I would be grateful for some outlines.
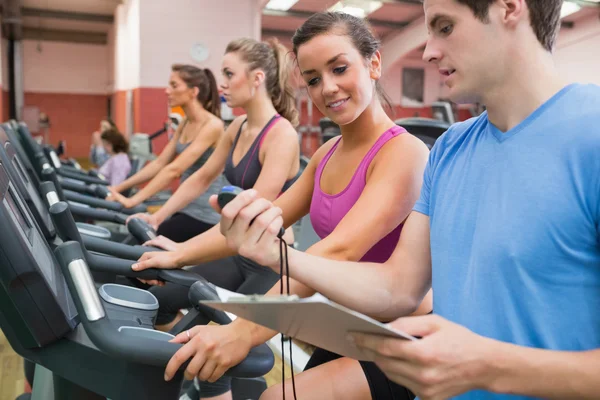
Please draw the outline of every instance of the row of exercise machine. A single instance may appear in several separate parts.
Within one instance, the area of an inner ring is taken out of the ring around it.
[[[163,376],[165,366],[181,345],[168,342],[177,334],[195,325],[213,322],[225,325],[231,321],[227,314],[201,305],[200,300],[217,299],[214,286],[198,275],[185,270],[158,270],[133,271],[130,265],[148,251],[163,250],[141,245],[157,235],[146,222],[135,218],[126,223],[128,216],[148,210],[145,204],[127,210],[119,203],[106,200],[108,183],[94,171],[85,171],[74,161],[60,159],[53,147],[37,143],[24,123],[12,121],[0,125],[0,326],[13,349],[29,363],[36,364],[31,399],[108,398],[115,400],[134,397],[179,398],[185,365],[176,378],[165,383]],[[141,287],[138,278],[160,280],[174,283],[189,291],[190,311],[168,334],[153,329],[159,303],[152,294]],[[243,362],[226,373],[233,377],[233,399],[258,398],[267,385],[262,377],[273,368],[274,356],[267,344],[255,347]],[[417,118],[396,121],[420,138],[430,147],[448,126],[448,122]],[[103,221],[121,227],[129,233],[124,238],[101,226],[89,224],[90,221]],[[324,140],[339,133],[339,128],[325,119],[320,122]]]
[[[15,352],[36,366],[31,399],[104,398],[116,399],[135,398],[179,398],[185,364],[175,378],[168,382],[163,379],[165,366],[181,345],[169,342],[177,333],[192,326],[213,321],[224,325],[231,321],[226,314],[200,305],[199,300],[216,298],[215,287],[201,277],[188,271],[148,270],[135,273],[131,268],[132,260],[137,260],[145,251],[158,249],[107,240],[111,232],[100,227],[75,221],[75,217],[80,220],[100,220],[124,223],[127,215],[145,210],[144,206],[128,210],[102,199],[106,184],[101,179],[51,156],[32,137],[25,124],[12,122],[0,127],[0,327]],[[150,293],[126,282],[137,278],[162,280],[189,288],[190,312],[169,334],[153,330],[158,303]],[[273,353],[265,344],[255,348],[243,362],[228,371],[240,389],[235,391],[242,398],[252,397],[251,393],[264,390],[264,380],[255,380],[270,371],[274,362]],[[139,221],[128,225],[132,237],[143,243],[154,234],[151,228]]]

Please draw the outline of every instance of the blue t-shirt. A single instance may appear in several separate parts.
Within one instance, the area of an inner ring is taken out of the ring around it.
[[[528,347],[572,351],[600,349],[600,86],[574,84],[563,89],[516,127],[504,133],[491,124],[486,113],[451,127],[437,142],[432,151],[426,168],[421,196],[414,210],[430,217],[433,292],[435,313],[484,336]],[[520,399],[525,397],[497,395],[481,391],[473,391],[457,398],[464,400],[501,399]]]

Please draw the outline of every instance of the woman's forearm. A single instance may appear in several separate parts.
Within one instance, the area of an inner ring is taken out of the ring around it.
[[[138,185],[146,182],[159,173],[163,165],[154,160],[140,171],[129,178],[120,184],[114,187],[117,192],[121,192]]]
[[[179,177],[178,172],[168,167],[163,169],[142,189],[135,194],[131,199],[135,205],[141,204],[146,200],[165,188],[175,180]]]
[[[231,256],[238,254],[228,247],[225,238],[220,232],[218,223],[207,231],[188,240],[180,245],[177,254],[177,260],[176,264],[180,267],[199,264]]]

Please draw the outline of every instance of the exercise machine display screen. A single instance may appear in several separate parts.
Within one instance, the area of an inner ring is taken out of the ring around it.
[[[27,290],[40,287],[36,285],[35,274],[36,270],[46,283],[57,304],[69,321],[73,320],[77,315],[75,307],[60,269],[47,243],[39,229],[20,194],[14,185],[0,161],[0,232],[2,237],[0,245],[0,259],[4,259],[11,265],[16,274],[26,278],[22,282]],[[8,268],[9,265],[0,265],[0,268]],[[38,303],[39,307],[44,308],[44,304]]]
[[[9,187],[5,195],[5,201],[8,205],[11,210],[14,217],[18,225],[23,231],[25,235],[31,244],[31,233],[32,226],[28,220],[20,206],[17,204],[12,186]]]
[[[29,180],[24,170],[21,165],[16,156],[13,156],[12,163],[20,178],[25,184],[29,184]]]
[[[33,250],[34,245],[36,244],[33,236],[33,227],[17,200],[12,187],[10,184],[5,194],[4,200],[8,205],[12,215],[16,221],[18,226],[22,233],[29,243]],[[49,254],[40,254],[44,252],[40,250],[39,253],[34,250],[35,259],[38,260],[40,269],[55,296],[58,296],[58,290],[55,279],[54,274],[49,270],[51,261]]]
[[[24,170],[23,165],[14,148],[11,143],[7,142],[5,146],[6,152],[11,161],[16,175],[14,178],[15,179],[24,186],[24,190],[28,193],[28,198],[33,204],[33,206],[42,220],[37,222],[42,224],[50,231],[50,235],[54,235],[54,227],[50,215],[39,194],[32,184]],[[34,216],[37,220],[37,215]]]

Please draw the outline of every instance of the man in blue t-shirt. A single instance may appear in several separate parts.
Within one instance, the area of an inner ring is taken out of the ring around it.
[[[429,34],[424,60],[437,64],[454,102],[476,101],[485,104],[488,110],[477,118],[455,125],[436,142],[426,169],[421,196],[405,226],[399,246],[388,264],[399,266],[396,279],[407,276],[429,279],[424,271],[430,264],[435,316],[399,319],[392,325],[424,339],[416,343],[365,336],[355,338],[358,344],[380,354],[379,366],[389,378],[412,389],[420,398],[501,399],[512,393],[511,398],[598,398],[600,385],[600,297],[600,87],[592,85],[568,85],[559,78],[550,55],[558,32],[561,1],[511,1],[425,0],[424,5]],[[402,282],[394,290],[411,293],[415,283]]]
[[[598,398],[600,394],[600,196],[600,86],[568,84],[558,76],[551,54],[560,25],[561,0],[424,0],[424,6],[429,35],[423,59],[438,66],[453,101],[460,103],[476,102],[485,104],[488,110],[477,118],[455,125],[438,140],[430,155],[419,200],[405,223],[399,244],[390,259],[384,264],[343,262],[328,260],[289,249],[289,276],[342,303],[374,317],[387,320],[412,313],[430,287],[434,288],[434,315],[400,318],[390,325],[422,339],[411,341],[364,335],[352,336],[355,344],[373,353],[388,378],[410,389],[422,399],[460,398],[465,400],[506,399],[549,398],[553,399]],[[255,194],[247,193],[228,204],[220,226],[230,242],[244,247],[246,257],[261,259],[277,254],[278,213],[265,211],[264,202],[257,206]],[[214,347],[225,348],[226,344],[213,342]]]

